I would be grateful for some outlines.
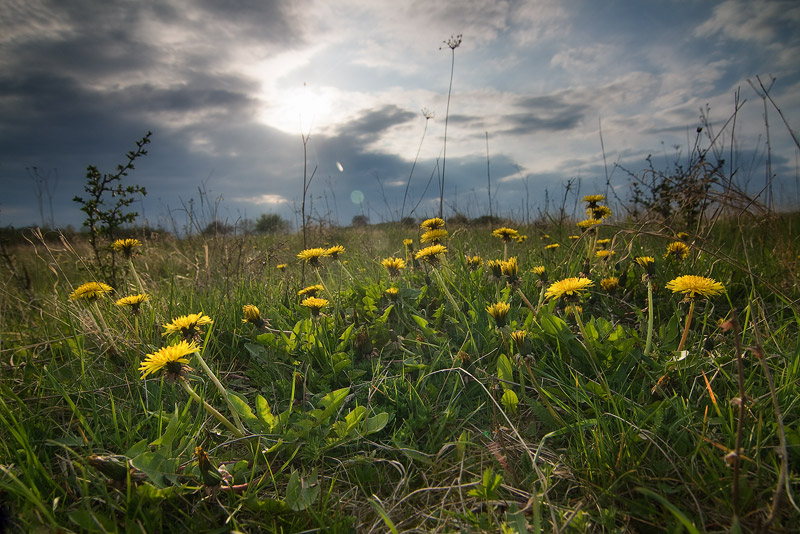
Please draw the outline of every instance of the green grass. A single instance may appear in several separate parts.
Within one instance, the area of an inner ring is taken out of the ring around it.
[[[449,228],[448,251],[437,265],[413,264],[402,239],[412,238],[417,251],[421,232],[393,224],[313,233],[309,246],[345,246],[341,260],[324,259],[319,269],[297,263],[301,237],[141,238],[145,245],[112,294],[93,302],[68,299],[75,286],[94,279],[86,242],[76,236],[64,242],[37,238],[8,247],[18,277],[4,264],[0,303],[0,500],[12,530],[39,532],[653,532],[759,531],[790,532],[800,519],[797,504],[800,405],[798,214],[757,222],[722,219],[687,240],[691,254],[681,262],[662,258],[675,230],[623,223],[601,224],[598,237],[612,239],[610,260],[595,259],[592,233],[572,241],[576,226],[518,228],[529,239],[508,245],[508,255],[519,260],[519,283],[493,278],[486,266],[470,271],[464,256],[503,259],[504,245],[487,227]],[[184,378],[170,381],[161,373],[142,381],[138,369],[145,357],[179,338],[162,335],[163,325],[182,315],[202,312],[213,320],[197,339],[210,372],[192,355]],[[684,273],[710,277],[725,284],[725,294],[697,301],[683,354],[677,352],[689,306],[664,286]],[[541,298],[550,282],[583,275],[595,283],[581,298],[581,326],[560,300]],[[297,290],[320,282],[329,304],[317,318],[301,305]],[[114,305],[115,299],[139,292],[139,283],[151,297],[136,316]],[[654,256],[653,310],[635,256]],[[506,326],[498,327],[485,308],[500,301],[511,304]],[[407,258],[408,267],[392,279],[379,261],[390,256]],[[243,305],[257,305],[268,329],[243,322]],[[611,293],[600,288],[601,279],[618,276],[621,286]],[[539,264],[547,267],[547,284],[530,270]],[[200,466],[196,448],[209,455],[211,466]],[[652,313],[652,351],[644,351]],[[185,380],[201,401],[193,400],[179,380]],[[719,324],[733,318],[738,327],[725,331]],[[389,286],[400,289],[395,301],[384,293]],[[525,340],[511,340],[513,331],[526,331]],[[224,426],[203,401],[231,423]],[[740,391],[736,346],[742,357]],[[233,432],[238,417],[245,432]],[[26,271],[30,288],[18,279]]]

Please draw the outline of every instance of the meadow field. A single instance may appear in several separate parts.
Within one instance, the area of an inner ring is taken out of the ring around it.
[[[547,219],[525,226],[507,220],[482,225],[433,219],[350,228],[310,228],[303,234],[178,236],[141,230],[100,247],[114,268],[99,269],[86,236],[27,230],[3,246],[0,299],[0,530],[27,532],[338,532],[503,532],[797,532],[800,449],[800,215],[724,209],[689,226],[614,216],[598,194],[582,198],[587,218]]]

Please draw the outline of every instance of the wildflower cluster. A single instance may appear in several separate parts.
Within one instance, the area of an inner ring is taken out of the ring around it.
[[[329,257],[337,260],[341,254],[344,253],[345,249],[342,245],[336,245],[329,248],[316,247],[303,250],[297,254],[298,259],[314,267],[319,267],[321,258]]]

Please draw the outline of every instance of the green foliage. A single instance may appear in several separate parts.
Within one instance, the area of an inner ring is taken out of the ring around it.
[[[87,166],[86,182],[84,189],[86,196],[74,196],[73,201],[81,205],[80,209],[87,215],[83,225],[89,230],[89,240],[98,267],[113,279],[117,278],[113,254],[109,263],[106,252],[101,249],[101,240],[113,241],[121,227],[134,222],[139,213],[129,210],[129,206],[138,199],[134,195],[146,195],[146,189],[138,185],[124,185],[123,180],[134,167],[134,161],[148,154],[144,146],[150,143],[151,132],[147,132],[145,136],[136,142],[136,150],[126,153],[126,162],[118,165],[115,173],[103,173],[94,165]]]
[[[257,220],[256,220],[254,229],[256,233],[269,235],[280,234],[287,232],[290,226],[289,222],[285,220],[278,214],[261,214]]]
[[[323,257],[321,267],[305,270],[330,304],[316,317],[301,305],[302,271],[295,258],[302,245],[299,235],[164,239],[144,244],[147,258],[133,258],[149,299],[135,316],[106,296],[90,302],[67,300],[67,279],[74,285],[84,279],[68,249],[50,248],[57,275],[38,251],[14,248],[15,261],[31,273],[35,298],[28,300],[12,285],[0,303],[4,324],[0,368],[0,503],[8,509],[17,530],[125,531],[132,524],[145,531],[320,531],[561,532],[676,531],[757,530],[771,511],[781,468],[781,435],[787,436],[787,461],[797,459],[800,381],[798,287],[787,273],[797,273],[796,218],[772,222],[787,234],[721,219],[683,263],[662,260],[672,232],[600,226],[599,237],[615,238],[616,264],[586,260],[587,238],[570,251],[566,227],[545,229],[562,248],[545,252],[534,227],[520,229],[530,240],[508,246],[519,262],[519,281],[513,287],[481,268],[469,272],[463,256],[502,257],[504,248],[488,229],[463,229],[449,238],[448,253],[436,267],[421,263],[389,278],[380,260],[404,255],[403,238],[418,238],[418,229],[386,226],[337,231],[323,239],[347,248],[339,261]],[[195,340],[202,348],[173,376],[160,372],[143,381],[138,370],[143,358],[166,345],[162,324],[200,310],[213,320]],[[683,355],[675,353],[685,327],[688,306],[664,288],[671,278],[684,273],[712,276],[726,285],[726,295],[697,302]],[[582,327],[563,302],[545,298],[531,267],[545,264],[552,282],[582,273],[595,283],[580,301]],[[652,350],[644,353],[648,300],[641,269],[623,253],[655,256]],[[771,531],[789,531],[800,517],[785,501],[777,507]],[[725,459],[742,433],[737,516],[732,487],[735,472]],[[747,411],[739,429],[737,353],[745,354],[743,380]],[[511,303],[506,326],[498,329],[484,309],[499,301]],[[256,305],[264,324],[244,323],[243,305]],[[598,282],[611,274],[621,277],[619,290],[607,294]],[[717,323],[735,317],[741,325],[738,338]],[[228,260],[237,246],[242,254],[240,265],[232,270]]]

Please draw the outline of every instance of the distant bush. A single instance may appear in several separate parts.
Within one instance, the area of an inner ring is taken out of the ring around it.
[[[279,233],[288,232],[290,227],[290,223],[277,214],[262,214],[257,220],[255,224],[255,232],[259,234],[265,234],[270,235]]]
[[[351,222],[351,226],[356,228],[361,227],[365,227],[369,225],[369,219],[366,215],[360,214],[362,215],[357,215],[353,217]]]
[[[223,235],[227,235],[233,233],[235,227],[223,221],[215,220],[207,224],[207,226],[202,230],[202,235],[207,236]]]

